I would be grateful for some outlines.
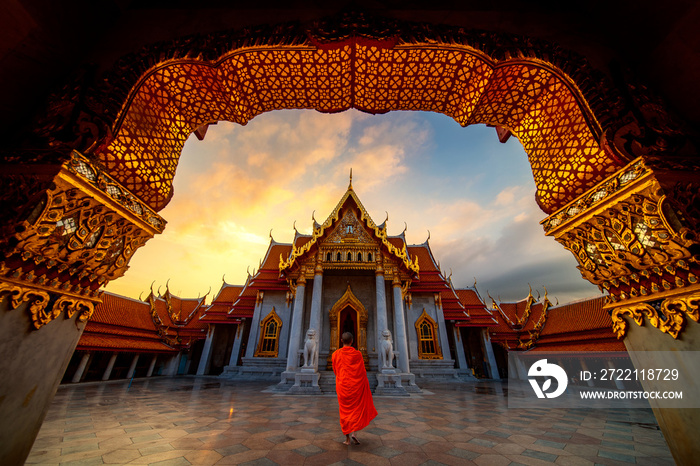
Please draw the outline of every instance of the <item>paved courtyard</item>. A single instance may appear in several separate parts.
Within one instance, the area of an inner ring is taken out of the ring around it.
[[[467,384],[460,383],[422,384],[425,394],[408,398],[374,397],[379,416],[359,436],[361,446],[345,446],[339,429],[337,401],[333,396],[288,396],[262,392],[270,383],[248,382],[234,384],[210,377],[135,380],[130,388],[126,382],[73,385],[60,387],[26,464],[68,464],[72,465],[115,464],[186,465],[192,464],[299,465],[359,464],[372,465],[441,465],[592,464],[618,465],[634,463],[652,465],[673,464],[669,450],[650,410],[539,410],[507,408],[504,385],[491,382]]]

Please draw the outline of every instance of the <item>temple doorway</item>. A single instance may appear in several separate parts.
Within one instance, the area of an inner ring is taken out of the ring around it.
[[[353,293],[348,283],[347,289],[343,295],[332,307],[329,311],[330,333],[330,345],[326,368],[332,370],[332,353],[342,346],[341,337],[343,332],[350,331],[354,335],[353,347],[357,349],[362,353],[366,368],[369,368],[369,360],[367,352],[367,333],[368,313],[365,307]]]
[[[353,336],[353,342],[351,346],[358,350],[357,340],[358,342],[358,328],[357,321],[358,323],[357,312],[352,307],[348,306],[341,311],[339,318],[338,348],[342,347],[342,334],[349,331]]]

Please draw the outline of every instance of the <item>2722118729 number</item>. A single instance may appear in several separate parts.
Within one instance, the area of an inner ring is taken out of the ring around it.
[[[601,369],[599,375],[598,379],[604,381],[606,380],[613,381],[617,380],[622,381],[638,380],[642,381],[646,380],[651,381],[657,380],[670,381],[676,381],[679,377],[678,369],[653,369]]]

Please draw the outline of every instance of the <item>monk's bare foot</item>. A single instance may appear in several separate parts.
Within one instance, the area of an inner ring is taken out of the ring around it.
[[[358,439],[353,435],[352,437],[351,437],[354,444],[355,445],[359,445],[360,443]]]
[[[346,435],[346,439],[344,443],[343,441],[343,444],[348,445],[350,445],[350,436],[348,435]]]

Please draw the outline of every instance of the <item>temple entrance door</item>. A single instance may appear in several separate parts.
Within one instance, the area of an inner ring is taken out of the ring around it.
[[[357,344],[359,332],[357,322],[358,322],[357,313],[352,307],[348,306],[341,311],[338,319],[339,325],[338,340],[338,348],[342,347],[342,334],[349,331],[353,336],[353,342],[352,346],[356,349],[359,348]]]
[[[367,332],[368,314],[366,309],[356,296],[353,293],[349,284],[347,289],[343,296],[335,303],[329,311],[330,333],[330,349],[327,361],[327,370],[332,370],[332,356],[333,352],[342,346],[341,337],[343,332],[348,331],[352,333],[354,337],[353,346],[362,353],[365,365],[365,369],[369,367],[369,359],[367,353]]]

